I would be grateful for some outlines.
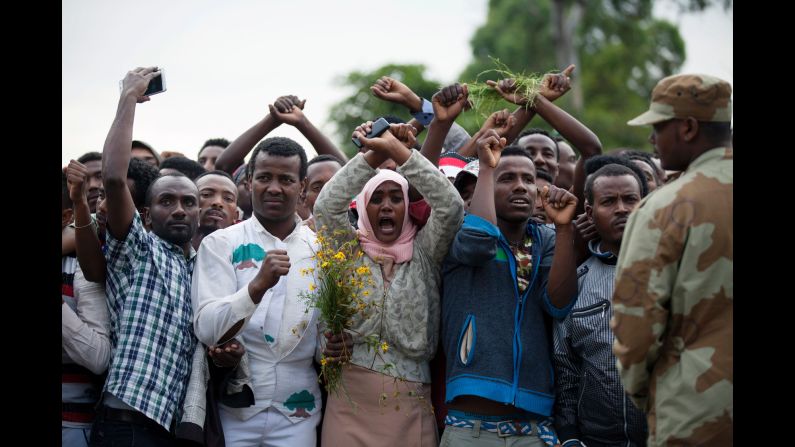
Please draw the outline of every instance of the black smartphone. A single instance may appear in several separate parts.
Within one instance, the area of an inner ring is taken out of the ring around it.
[[[147,88],[144,94],[146,96],[157,94],[166,91],[166,87],[163,68],[157,71],[158,75],[151,79]]]
[[[369,139],[374,138],[379,136],[389,128],[390,123],[383,118],[379,118],[376,122],[373,123],[371,130],[365,137]],[[358,138],[352,138],[353,143],[360,149],[362,145]]]

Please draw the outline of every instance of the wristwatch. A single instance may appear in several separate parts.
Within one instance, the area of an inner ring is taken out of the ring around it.
[[[420,111],[412,114],[413,117],[421,124],[426,127],[430,124],[434,117],[433,107],[431,102],[424,98],[421,98],[421,102],[422,100]]]

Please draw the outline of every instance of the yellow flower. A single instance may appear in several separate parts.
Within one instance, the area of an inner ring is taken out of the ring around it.
[[[333,256],[335,260],[336,259],[340,261],[345,261],[346,258],[345,257],[344,253],[340,252],[338,252]]]
[[[312,291],[316,290],[316,285],[312,283],[312,284],[309,285],[309,290]]]
[[[366,290],[362,292],[363,296],[369,296],[370,294],[370,292]]]
[[[321,268],[325,268],[324,269],[329,267],[330,263],[328,261],[324,261],[323,263],[322,261]]]
[[[325,366],[327,363],[327,359],[324,357],[320,360],[321,366]]]
[[[370,273],[370,271],[369,267],[365,266],[360,266],[362,267],[357,268],[356,272],[360,275],[365,275]]]
[[[383,341],[380,347],[383,353],[387,352],[389,348],[389,346],[387,342]]]

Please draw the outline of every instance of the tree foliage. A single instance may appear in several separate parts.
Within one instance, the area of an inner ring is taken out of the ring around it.
[[[628,127],[625,122],[647,109],[651,91],[658,80],[677,71],[685,60],[684,43],[676,27],[670,23],[652,17],[653,0],[593,0],[589,1],[553,0],[490,0],[487,22],[476,31],[471,41],[474,58],[459,77],[466,81],[489,79],[489,74],[480,74],[494,67],[489,56],[498,58],[516,72],[544,72],[566,68],[557,62],[556,54],[567,52],[555,38],[553,7],[557,4],[568,18],[583,8],[575,18],[572,43],[577,57],[574,89],[559,100],[558,104],[593,130],[599,137],[606,150],[617,147],[632,147],[648,150],[648,129]],[[469,115],[461,124],[471,131],[476,125]],[[550,129],[541,119],[535,118],[530,125]],[[579,94],[582,99],[582,108],[578,111],[573,100]]]
[[[408,120],[409,116],[404,108],[379,100],[370,93],[369,88],[380,76],[387,75],[401,80],[419,95],[429,99],[442,86],[456,81],[465,82],[497,80],[497,73],[487,71],[496,67],[490,57],[497,58],[514,72],[530,74],[563,69],[569,63],[576,63],[573,90],[559,100],[557,104],[589,126],[599,137],[606,151],[620,146],[651,150],[648,142],[649,128],[627,126],[626,122],[647,109],[651,92],[658,79],[679,72],[685,58],[685,45],[676,26],[669,22],[652,17],[654,0],[489,0],[487,20],[474,34],[471,40],[472,60],[457,80],[448,80],[444,83],[426,79],[424,65],[386,65],[368,73],[356,71],[340,79],[339,84],[353,89],[353,94],[334,106],[331,112],[341,146],[350,155],[355,149],[349,141],[352,130],[364,120],[387,114],[393,114]],[[682,12],[693,12],[720,5],[725,9],[731,8],[731,0],[676,0]],[[484,118],[472,112],[464,112],[456,121],[472,133],[478,129]],[[530,126],[550,129],[542,119],[535,117]],[[497,107],[515,110],[516,106],[503,102]]]
[[[350,136],[354,129],[364,121],[371,120],[384,115],[394,115],[408,122],[411,118],[406,108],[382,100],[372,95],[370,88],[376,80],[383,76],[389,76],[406,84],[419,96],[430,99],[433,94],[442,87],[440,81],[430,80],[425,77],[426,66],[422,65],[406,65],[390,64],[369,72],[355,71],[342,78],[337,80],[337,84],[353,90],[352,94],[332,107],[330,113],[330,121],[335,124],[340,148],[348,155],[354,155],[357,149],[350,140]]]

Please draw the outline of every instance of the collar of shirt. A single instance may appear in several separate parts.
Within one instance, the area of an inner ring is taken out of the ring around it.
[[[161,238],[154,233],[150,232],[154,240],[158,242],[162,247],[176,254],[184,256],[184,252],[182,248],[178,245],[167,241]],[[185,259],[186,261],[190,261],[194,259],[197,253],[191,244],[190,249],[189,255]]]
[[[689,164],[685,171],[685,172],[689,172],[716,160],[724,158],[732,158],[733,150],[731,147],[718,147],[709,150],[703,153]]]
[[[617,260],[617,256],[609,251],[601,251],[601,240],[592,240],[588,242],[588,248],[592,255],[598,258],[603,262],[611,265],[615,265]]]
[[[273,239],[280,240],[280,239],[272,234],[266,229],[264,227],[256,216],[252,215],[253,224],[256,231],[260,232]],[[293,214],[293,218],[295,225],[292,231],[284,240],[285,242],[292,237],[300,232],[303,225],[302,219],[297,214]]]

